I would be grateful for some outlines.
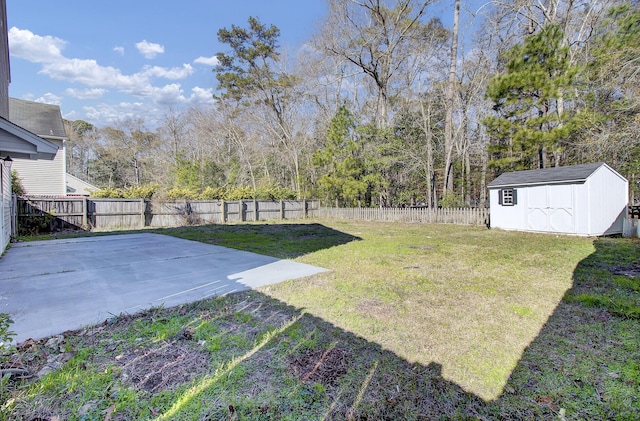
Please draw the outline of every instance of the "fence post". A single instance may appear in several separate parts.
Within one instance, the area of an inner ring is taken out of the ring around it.
[[[145,222],[146,206],[145,199],[140,199],[140,227],[143,228],[145,227]]]
[[[18,218],[17,195],[13,193],[12,198],[12,206],[10,210],[11,220],[11,235],[10,233],[11,238],[15,238],[17,237],[18,229]]]
[[[280,200],[280,218],[284,220],[285,218],[285,214],[284,201],[282,200]]]
[[[87,198],[83,196],[82,211],[82,225],[83,229],[89,228],[88,227],[88,211]]]
[[[308,215],[307,203],[306,199],[303,199],[302,205],[303,207],[303,219],[306,219]]]
[[[240,220],[241,222],[245,222],[246,220],[246,213],[244,205],[245,205],[244,200],[240,199],[242,200],[239,200],[239,206]]]
[[[224,200],[222,200],[221,203],[221,213],[222,211],[221,218],[221,223],[225,224],[227,219],[226,204]]]
[[[254,222],[257,222],[259,220],[258,211],[258,204],[257,200],[254,199],[253,202],[254,220]]]

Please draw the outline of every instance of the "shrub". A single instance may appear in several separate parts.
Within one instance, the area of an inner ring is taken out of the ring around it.
[[[138,198],[151,199],[158,189],[158,184],[142,184],[137,186],[132,186],[124,189],[123,194],[123,198]]]
[[[18,174],[14,169],[11,173],[11,187],[13,194],[15,194],[19,196],[23,196],[25,193],[25,191]]]
[[[445,194],[443,198],[439,201],[439,205],[444,208],[458,208],[466,206],[462,197],[452,192],[448,192],[450,193]]]
[[[277,200],[294,199],[297,197],[297,193],[293,190],[279,186],[269,185],[267,186],[262,186],[257,188],[255,192],[255,198],[259,200]]]
[[[0,313],[0,352],[4,353],[10,350],[11,347],[10,344],[13,340],[12,336],[16,336],[14,332],[10,331],[10,326],[13,321],[7,313]]]
[[[178,187],[172,189],[167,192],[167,198],[171,200],[177,200],[184,199],[193,200],[197,200],[199,195],[197,191],[193,189],[188,188],[176,188]]]
[[[208,186],[200,193],[199,198],[201,200],[220,200],[224,198],[226,194],[226,189],[223,187],[217,187],[215,188]]]
[[[245,187],[237,186],[239,187],[234,187],[227,190],[223,199],[232,201],[234,200],[249,199],[253,199],[255,196],[255,191],[250,187]]]
[[[294,190],[275,185],[268,185],[254,189],[248,186],[230,186],[214,187],[208,186],[203,190],[198,191],[197,189],[190,187],[174,187],[166,192],[166,198],[170,200],[223,200],[232,201],[245,199],[266,200],[277,200],[294,199],[298,196]],[[123,188],[107,188],[91,193],[91,197],[102,198],[144,198],[149,199],[156,194],[159,189],[158,184],[150,184]]]
[[[141,184],[143,185],[133,186],[122,188],[105,188],[91,193],[91,197],[102,198],[139,198],[150,199],[155,194],[158,189],[158,184]]]
[[[120,194],[120,190],[115,188],[105,188],[100,190],[91,192],[90,195],[91,197],[102,198],[117,198],[121,197]]]

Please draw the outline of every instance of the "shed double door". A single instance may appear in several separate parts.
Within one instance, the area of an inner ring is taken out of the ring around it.
[[[576,233],[574,189],[574,185],[544,185],[542,186],[527,187],[527,226],[529,230],[547,232],[570,233]]]

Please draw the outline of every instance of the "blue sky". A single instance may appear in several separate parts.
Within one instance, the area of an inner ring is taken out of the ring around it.
[[[229,49],[217,41],[217,29],[233,25],[245,26],[249,16],[258,17],[263,23],[276,25],[281,31],[280,43],[284,50],[295,51],[313,36],[327,13],[326,0],[185,0],[181,2],[162,0],[7,0],[7,7],[12,77],[9,96],[60,105],[64,119],[81,119],[100,126],[109,125],[126,118],[142,117],[150,126],[156,125],[170,108],[179,109],[192,105],[211,103],[217,83],[213,71],[215,53]],[[429,6],[430,15],[443,16],[445,25],[450,24],[452,4],[451,0],[443,0]],[[480,0],[467,0],[464,4],[478,4]]]
[[[309,40],[326,14],[326,3],[322,0],[187,0],[180,2],[161,0],[60,0],[7,0],[12,79],[10,97],[59,104],[66,119],[82,119],[101,126],[129,117],[141,117],[153,124],[153,119],[161,119],[169,107],[179,108],[193,104],[209,102],[217,82],[212,71],[215,53],[227,49],[217,41],[217,29],[234,25],[245,26],[249,16],[257,16],[263,23],[276,25],[281,31],[281,46],[293,51]]]

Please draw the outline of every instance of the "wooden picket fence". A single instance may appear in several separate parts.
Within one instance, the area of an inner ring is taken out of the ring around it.
[[[489,208],[320,208],[317,215],[322,218],[344,219],[366,221],[404,222],[423,223],[454,224],[461,225],[489,225]]]

